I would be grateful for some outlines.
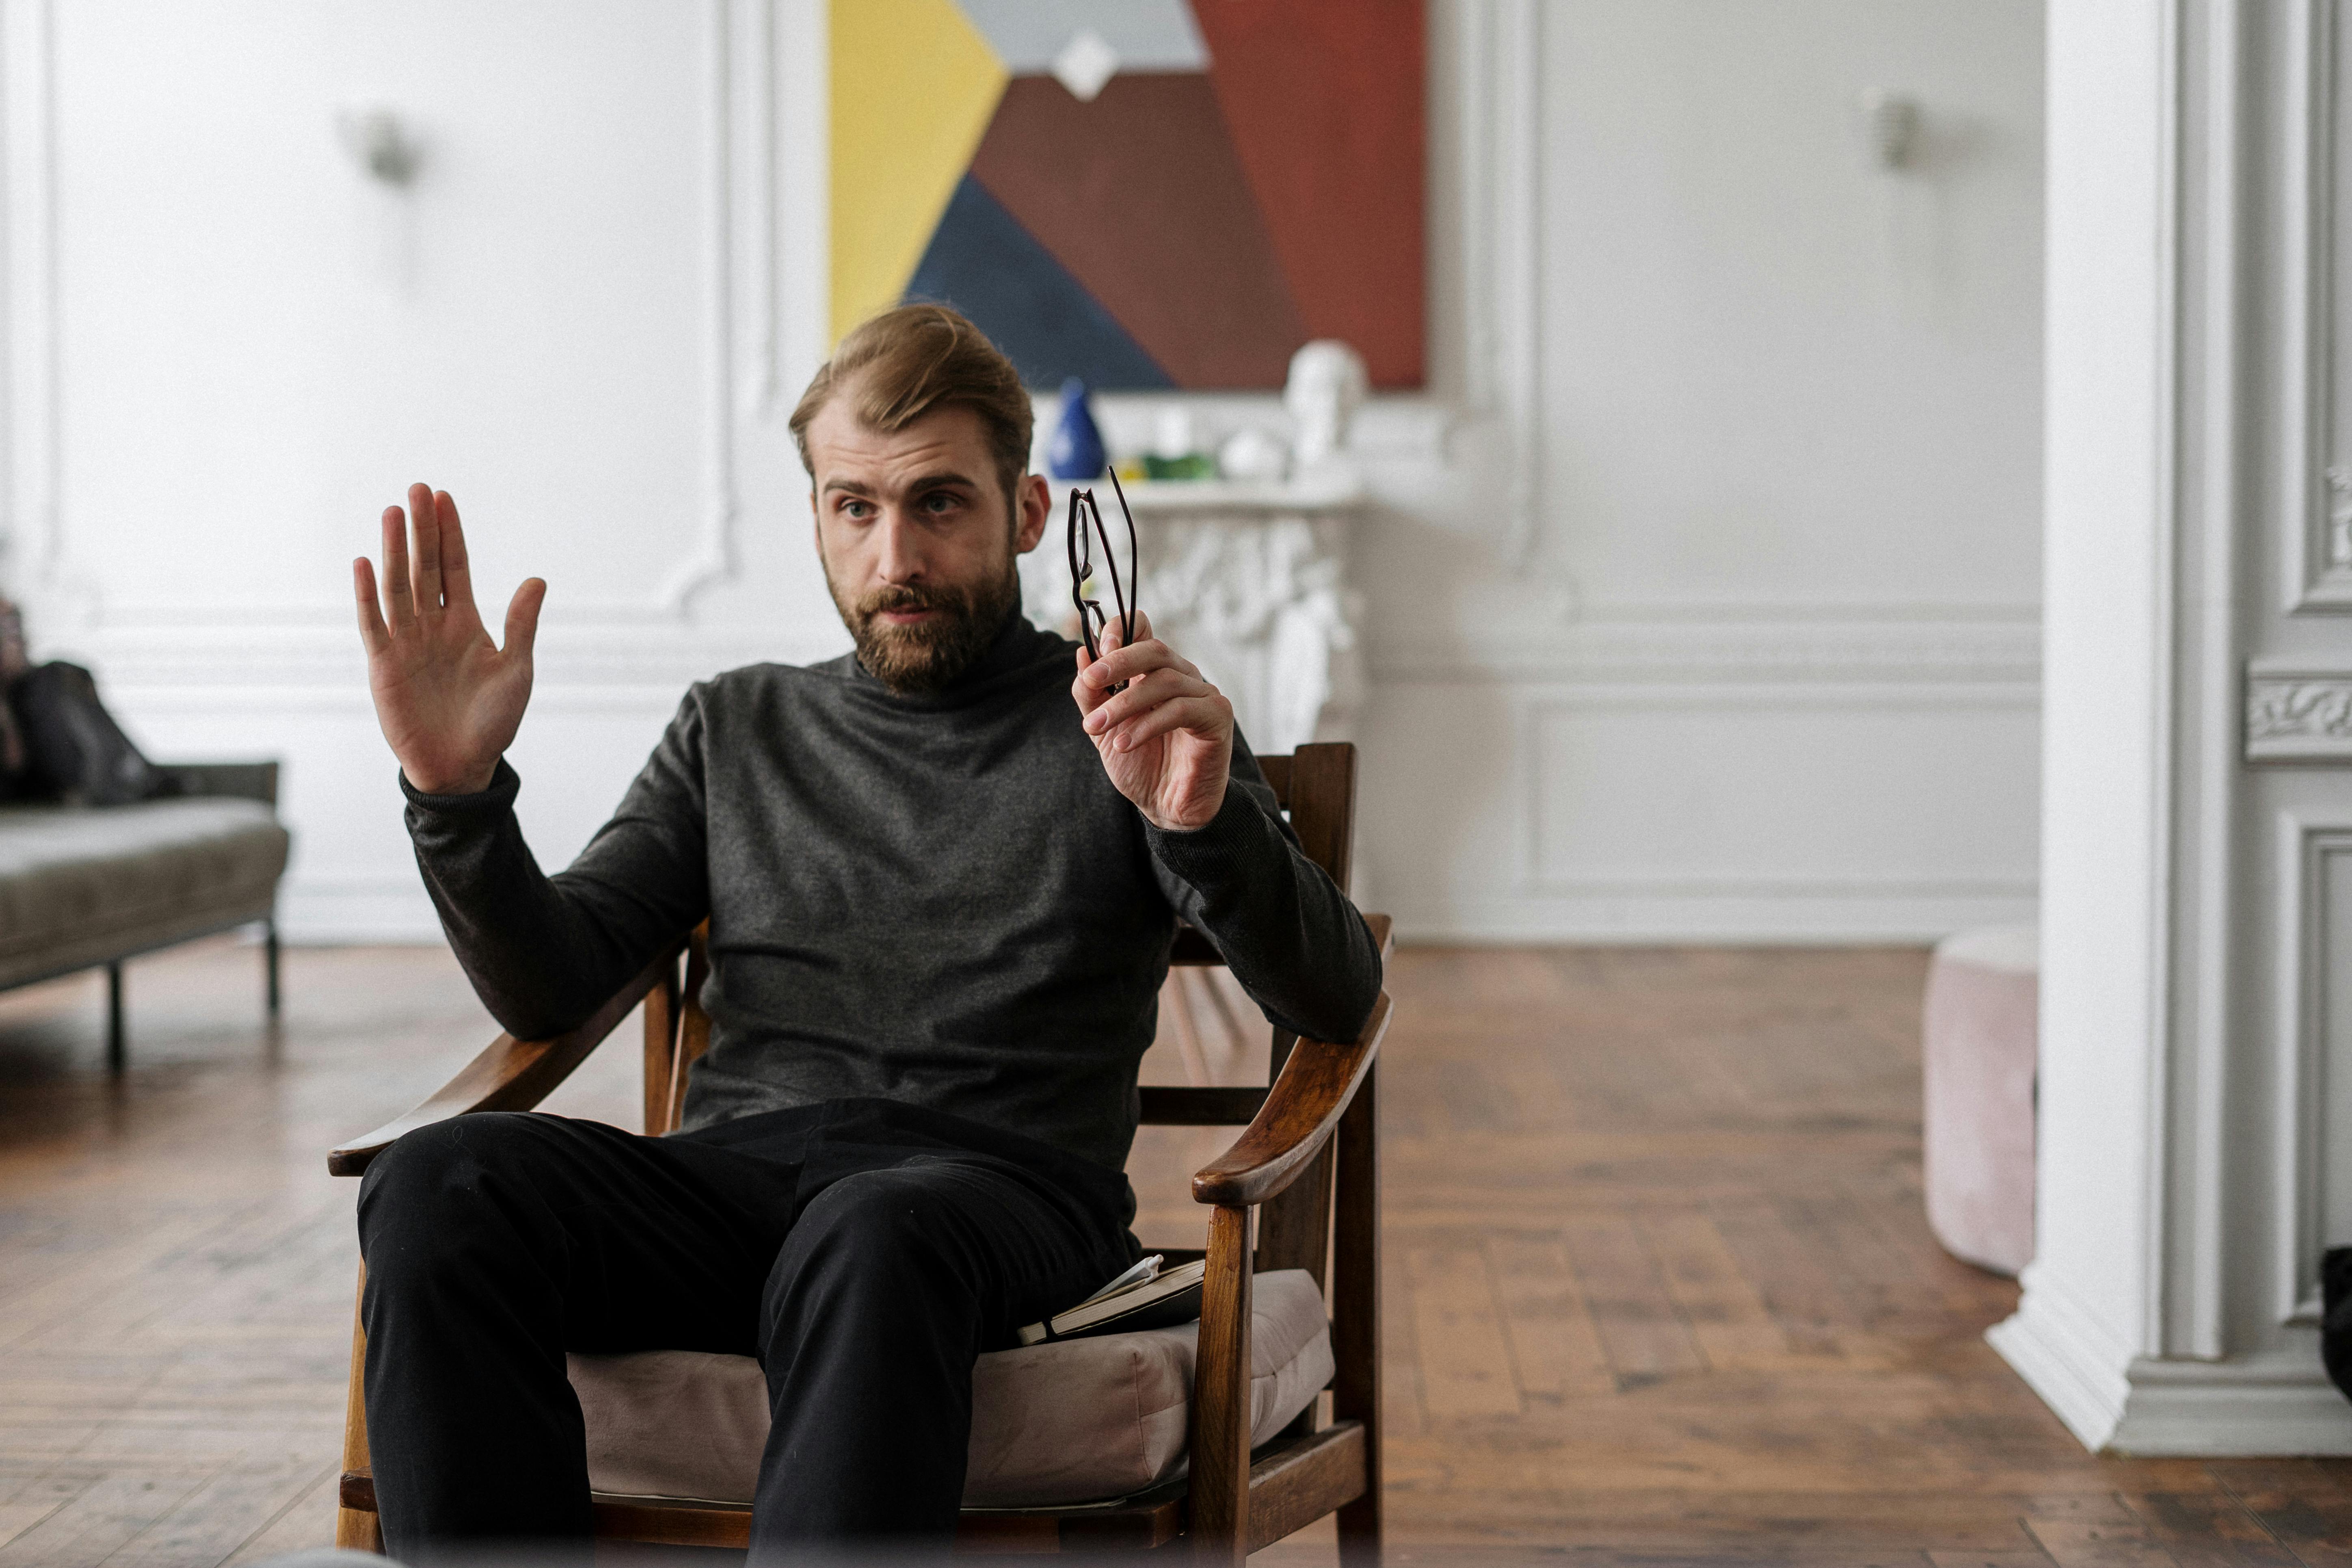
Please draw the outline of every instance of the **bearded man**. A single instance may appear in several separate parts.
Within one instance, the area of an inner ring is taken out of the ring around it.
[[[479,623],[455,503],[421,485],[383,516],[383,582],[360,559],[353,578],[377,716],[399,763],[417,859],[452,944],[488,1010],[519,1038],[575,1026],[679,934],[709,919],[711,1047],[691,1071],[681,1132],[659,1139],[541,1113],[471,1115],[410,1132],[371,1165],[360,1195],[369,1440],[386,1546],[404,1558],[497,1540],[584,1538],[591,1523],[584,1436],[563,1352],[687,1348],[760,1357],[773,1415],[754,1504],[753,1561],[815,1542],[949,1542],[963,1489],[974,1358],[1089,1294],[1137,1258],[1124,1165],[1138,1119],[1137,1079],[1179,917],[1202,930],[1273,1021],[1314,1038],[1351,1039],[1378,996],[1381,961],[1361,917],[1293,839],[1222,695],[1142,623],[1096,658],[1021,616],[1015,562],[1046,530],[1048,487],[1025,470],[1032,406],[1013,366],[967,320],[940,306],[887,311],[849,334],[790,421],[811,479],[817,552],[856,652],[809,668],[758,665],[697,684],[610,821],[566,871],[543,875],[512,811],[520,781],[502,758],[523,716],[543,582],[516,591],[501,650]]]

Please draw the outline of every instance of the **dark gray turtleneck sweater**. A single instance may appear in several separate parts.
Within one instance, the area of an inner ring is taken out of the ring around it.
[[[1137,1064],[1154,1036],[1157,997],[1178,916],[1202,929],[1274,1022],[1315,1038],[1352,1039],[1381,984],[1380,959],[1354,908],[1298,847],[1239,735],[1220,815],[1195,833],[1160,832],[1110,785],[1069,694],[1075,645],[1013,616],[972,668],[935,697],[895,697],[848,655],[815,667],[751,666],[695,685],[614,817],[566,871],[542,875],[511,810],[520,781],[505,763],[481,795],[435,797],[409,790],[406,817],[425,878],[458,957],[494,1017],[520,1038],[542,1037],[578,1024],[675,936],[710,918],[712,1045],[690,1077],[684,1122],[697,1129],[756,1112],[868,1095],[915,1103],[1043,1141],[1114,1170],[1123,1165],[1137,1124]]]

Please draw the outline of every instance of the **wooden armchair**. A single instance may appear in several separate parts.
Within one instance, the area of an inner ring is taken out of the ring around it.
[[[1194,1201],[1211,1207],[1205,1248],[1160,1247],[1171,1263],[1206,1258],[1208,1267],[1194,1374],[1187,1475],[1108,1506],[966,1510],[958,1528],[958,1551],[1021,1553],[1162,1548],[1187,1537],[1193,1556],[1232,1563],[1336,1510],[1343,1558],[1353,1566],[1376,1563],[1381,1539],[1375,1057],[1391,1012],[1384,992],[1357,1040],[1339,1045],[1275,1032],[1269,1089],[1143,1087],[1142,1121],[1149,1125],[1245,1125],[1237,1141],[1191,1181]],[[648,1133],[677,1127],[688,1068],[708,1046],[709,1021],[698,1001],[709,967],[703,931],[698,929],[567,1036],[526,1043],[503,1035],[421,1106],[328,1156],[332,1173],[353,1176],[404,1132],[457,1114],[532,1109],[644,1000],[644,1116]],[[1321,1426],[1317,1400],[1269,1442],[1251,1450],[1252,1282],[1255,1272],[1306,1268],[1324,1291],[1333,1335],[1332,1421]],[[1351,744],[1318,744],[1259,760],[1306,850],[1344,889],[1348,886],[1356,759]],[[601,1539],[741,1548],[749,1542],[748,1507],[597,1496],[593,1515]],[[365,1338],[355,1318],[337,1544],[382,1550],[366,1439],[362,1371]],[[1195,966],[1223,962],[1199,931],[1180,929],[1171,963]],[[1388,917],[1367,917],[1384,958],[1390,947]]]

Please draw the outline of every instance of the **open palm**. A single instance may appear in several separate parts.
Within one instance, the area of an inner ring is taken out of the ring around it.
[[[408,515],[394,506],[383,512],[383,584],[380,606],[374,571],[365,556],[352,563],[360,631],[368,657],[371,691],[382,731],[412,786],[427,794],[475,793],[486,787],[520,726],[532,681],[532,647],[546,584],[534,577],[519,585],[507,612],[503,649],[490,640],[475,604],[461,523],[452,497],[420,484],[410,487]]]

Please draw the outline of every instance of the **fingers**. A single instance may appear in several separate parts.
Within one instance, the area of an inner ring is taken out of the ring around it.
[[[415,605],[419,616],[434,615],[443,608],[443,583],[441,564],[441,502],[446,498],[439,497],[425,484],[411,485],[408,499],[415,552],[414,571]]]
[[[535,643],[535,636],[547,586],[543,580],[535,577],[525,580],[518,588],[510,602],[506,616],[503,652],[509,657],[519,654],[528,660]]]
[[[405,520],[401,507],[386,507],[382,518],[383,565],[383,592],[388,623],[394,635],[415,629],[416,619],[408,557]]]
[[[1097,660],[1081,645],[1076,651],[1077,673],[1072,684],[1072,694],[1083,714],[1090,714],[1109,699],[1107,689],[1090,683],[1087,678],[1087,672]]]
[[[362,556],[353,560],[353,584],[357,605],[359,629],[364,648],[372,656],[382,651],[390,645],[390,634],[380,611],[373,569],[368,558]]]
[[[1184,697],[1162,702],[1119,729],[1111,742],[1114,750],[1132,751],[1168,732],[1181,730],[1213,738],[1230,735],[1233,721],[1230,700],[1212,689],[1206,695]]]
[[[1201,674],[1197,667],[1175,654],[1164,642],[1144,637],[1148,623],[1138,616],[1138,640],[1131,646],[1117,646],[1118,624],[1115,619],[1105,634],[1106,649],[1102,657],[1088,663],[1082,661],[1079,682],[1101,691],[1125,681],[1131,681],[1158,668],[1173,668],[1196,678]]]
[[[1134,720],[1174,700],[1217,696],[1215,689],[1198,678],[1169,668],[1155,670],[1129,685],[1123,691],[1108,697],[1086,715],[1082,725],[1088,734],[1102,738],[1118,731],[1123,741]]]
[[[450,608],[470,608],[473,604],[473,591],[470,580],[469,562],[461,522],[454,499],[445,490],[434,494],[440,522],[439,557],[444,604]]]

